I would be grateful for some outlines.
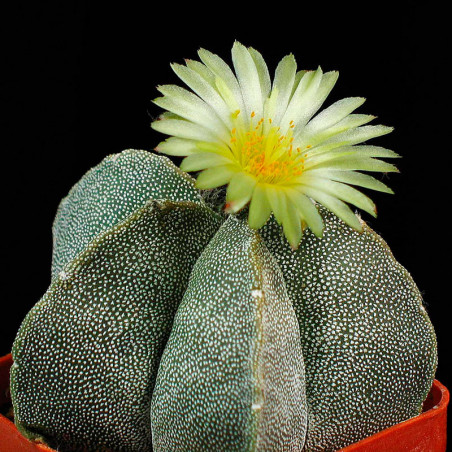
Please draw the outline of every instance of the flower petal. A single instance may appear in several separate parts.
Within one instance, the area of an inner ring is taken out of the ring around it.
[[[216,88],[219,93],[226,104],[230,112],[234,112],[241,113],[243,109],[241,109],[236,97],[222,78],[216,76]],[[244,117],[246,120],[247,125],[250,119],[246,116],[246,111],[244,115],[243,112],[240,116],[240,120]],[[228,115],[231,116],[231,113]]]
[[[382,182],[369,175],[353,171],[347,171],[328,169],[315,169],[309,172],[319,178],[320,177],[326,178],[333,180],[374,190],[391,194],[394,194],[393,190],[391,189]]]
[[[200,141],[215,141],[217,139],[213,133],[207,129],[197,124],[181,119],[161,119],[151,123],[151,127],[155,130],[165,134],[177,137],[182,138]]]
[[[367,212],[375,217],[376,215],[376,207],[372,200],[361,192],[350,186],[342,183],[322,178],[310,177],[305,177],[303,185],[304,185],[321,190],[328,194],[355,206]]]
[[[332,149],[327,147],[321,152],[316,152],[314,155],[304,154],[307,155],[306,160],[304,166],[305,171],[324,165],[333,160],[336,160],[341,158],[350,157],[354,156],[354,150],[344,146],[340,146]]]
[[[266,184],[265,188],[270,205],[275,217],[276,221],[280,224],[282,224],[287,213],[287,206],[286,208],[287,200],[283,189],[277,186]]]
[[[230,159],[218,154],[210,153],[199,153],[187,156],[182,162],[180,166],[180,170],[187,172],[198,171],[203,170],[207,168],[214,167],[231,163]]]
[[[313,148],[320,144],[322,145],[332,143],[342,143],[349,144],[343,136],[342,133],[349,130],[354,129],[367,123],[376,118],[372,115],[355,114],[351,114],[332,126],[313,135],[305,135],[303,128],[295,136],[294,141],[294,145],[302,148],[308,145]]]
[[[400,158],[401,156],[393,151],[379,146],[369,145],[361,145],[357,146],[355,145],[353,146],[348,146],[348,149],[354,150],[354,155],[358,157],[368,157],[389,158]]]
[[[287,209],[287,213],[282,224],[284,233],[289,243],[293,249],[297,249],[301,239],[302,234],[301,218],[295,207],[292,203],[288,202],[286,203]]]
[[[328,209],[340,218],[347,224],[351,227],[359,231],[362,231],[362,226],[358,218],[345,203],[341,201],[335,197],[328,194],[320,190],[309,187],[303,187],[303,191],[305,194],[318,202]]]
[[[389,133],[393,131],[393,128],[381,125],[374,126],[366,126],[355,128],[357,129],[348,130],[333,137],[325,142],[333,142],[337,141],[344,142],[351,145],[360,143],[376,137],[384,135]]]
[[[211,106],[228,128],[232,127],[230,116],[230,111],[226,104],[216,89],[209,84],[199,73],[185,66],[177,64],[172,64],[171,67],[178,77],[188,86],[202,99]]]
[[[312,117],[318,110],[322,105],[328,96],[335,84],[337,80],[338,76],[338,72],[334,71],[323,74],[318,88],[314,94],[310,102],[306,105],[304,110],[295,122],[298,125],[295,131],[296,135],[300,129],[301,131]]]
[[[198,141],[200,142],[196,142],[197,147],[198,151],[213,153],[222,155],[232,160],[233,159],[233,155],[230,148],[227,146],[221,143],[217,142],[208,142]]]
[[[273,90],[270,95],[266,100],[264,104],[264,118],[265,118],[263,126],[263,132],[266,136],[273,125],[273,120],[272,120],[279,105],[279,99],[277,90]]]
[[[237,212],[243,208],[250,200],[252,196],[254,188],[257,182],[255,178],[245,173],[241,172],[233,176],[229,183],[226,194],[227,210],[229,212]]]
[[[353,98],[345,98],[336,102],[324,110],[312,119],[306,126],[303,131],[303,136],[311,136],[318,133],[320,131],[330,128],[346,117],[365,102],[365,98],[355,97]]]
[[[290,96],[289,101],[291,100],[299,85],[303,77],[307,74],[313,72],[310,70],[301,70],[297,72],[296,71],[294,83],[292,87],[291,95]]]
[[[349,154],[350,155],[341,156],[335,159],[330,159],[315,166],[315,168],[338,169],[338,170],[380,172],[386,173],[389,172],[399,172],[399,170],[393,165],[377,159],[355,157]]]
[[[247,48],[236,41],[232,49],[232,58],[235,70],[240,86],[244,102],[246,113],[249,117],[253,111],[259,118],[263,116],[263,101],[259,75],[254,61]]]
[[[271,214],[271,208],[266,192],[265,188],[261,185],[257,184],[253,192],[250,205],[249,212],[248,222],[250,227],[254,229],[260,229],[267,221]]]
[[[333,160],[349,158],[369,158],[373,157],[384,158],[397,158],[401,156],[392,151],[383,147],[366,145],[358,146],[340,146],[336,148],[331,148],[328,144],[326,146],[313,151],[312,153],[309,152],[305,153],[305,157],[306,161],[304,166],[306,170],[314,168],[329,161]]]
[[[202,189],[210,189],[222,186],[227,184],[231,179],[235,172],[232,165],[223,165],[214,167],[205,170],[200,173],[197,178],[196,183],[197,188]]]
[[[186,59],[188,60],[185,60],[186,64],[187,67],[196,72],[208,83],[214,88],[215,88],[215,78],[216,78],[212,71],[199,61]]]
[[[311,200],[305,195],[301,191],[294,189],[288,189],[287,194],[291,202],[295,205],[310,229],[311,229],[316,236],[321,237],[323,233],[324,224],[320,214],[315,206]]]
[[[200,152],[196,144],[198,142],[191,140],[183,139],[175,137],[171,137],[160,143],[155,149],[156,151],[167,155],[178,156],[186,156]]]
[[[277,104],[274,115],[268,117],[278,124],[287,108],[288,103],[291,97],[293,87],[295,80],[296,69],[297,67],[295,59],[293,55],[286,55],[279,63],[276,69],[272,89],[272,94],[277,93]]]
[[[216,77],[222,79],[225,84],[233,95],[241,111],[246,111],[240,87],[237,79],[228,64],[227,64],[218,56],[204,49],[199,49],[198,54],[203,63],[214,73]]]
[[[258,72],[261,89],[262,95],[262,99],[266,99],[269,95],[271,88],[271,80],[267,65],[266,65],[265,61],[260,53],[252,47],[248,49],[254,61],[256,68]]]
[[[229,130],[216,114],[212,107],[197,96],[190,92],[184,89],[174,85],[168,85],[157,88],[165,97],[156,98],[153,102],[162,108],[172,112],[185,119],[209,129],[214,133],[223,141],[228,142],[230,138],[230,134]]]
[[[289,128],[292,121],[297,125],[299,120],[303,117],[304,112],[307,106],[315,95],[320,83],[323,73],[320,67],[315,71],[307,72],[302,78],[295,92],[292,97],[286,110],[280,122],[281,131],[284,135]]]

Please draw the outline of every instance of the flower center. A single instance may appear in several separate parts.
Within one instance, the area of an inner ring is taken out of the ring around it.
[[[257,120],[253,111],[247,128],[239,118],[240,111],[238,109],[232,116],[235,126],[231,131],[230,148],[243,170],[257,178],[258,182],[271,183],[290,183],[292,178],[300,176],[304,169],[304,158],[300,148],[293,148],[293,121],[291,121],[289,130],[284,136],[280,131],[280,127],[274,126],[271,118]]]

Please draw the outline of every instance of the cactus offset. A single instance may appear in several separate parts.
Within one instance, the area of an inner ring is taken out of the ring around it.
[[[175,72],[195,93],[173,85],[158,87],[164,96],[154,102],[168,110],[152,127],[172,136],[156,148],[165,154],[184,157],[182,169],[200,172],[196,181],[173,165],[168,158],[133,149],[108,157],[79,181],[61,203],[54,224],[53,280],[47,292],[26,317],[14,342],[11,386],[16,424],[24,435],[67,451],[85,450],[150,451],[334,451],[418,414],[434,378],[437,361],[436,338],[420,294],[409,274],[394,258],[387,245],[346,204],[351,204],[375,215],[375,204],[355,187],[391,192],[384,184],[364,172],[396,172],[395,166],[379,159],[398,157],[390,150],[361,143],[392,130],[383,126],[363,126],[374,117],[351,113],[365,101],[360,98],[345,98],[315,115],[337,79],[337,72],[297,71],[294,56],[288,55],[278,65],[273,83],[261,54],[236,43],[232,53],[236,76],[221,58],[201,49],[201,63],[188,60],[186,66],[173,65]]]

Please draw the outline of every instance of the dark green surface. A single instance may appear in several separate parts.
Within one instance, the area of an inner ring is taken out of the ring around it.
[[[152,422],[154,449],[158,451],[214,451],[301,450],[306,430],[306,410],[304,390],[304,374],[298,325],[293,308],[288,298],[281,272],[256,231],[251,231],[245,223],[230,217],[207,247],[194,268],[187,291],[176,316],[170,338],[161,361],[152,401]]]
[[[299,320],[306,374],[306,390],[309,412],[306,451],[334,451],[418,414],[433,381],[437,358],[435,334],[422,302],[421,294],[409,274],[394,258],[385,242],[365,224],[363,234],[353,230],[325,209],[320,208],[325,224],[324,236],[321,240],[307,230],[297,251],[292,251],[274,221],[270,221],[261,232],[265,242],[282,269],[288,292]]]
[[[209,208],[193,203],[149,202],[124,221],[95,238],[55,279],[45,295],[24,320],[13,347],[14,364],[11,371],[11,386],[17,426],[30,437],[42,436],[54,447],[58,446],[65,450],[97,450],[105,446],[115,450],[143,452],[151,449],[150,410],[151,395],[160,358],[172,325],[173,317],[185,291],[192,266],[219,226],[219,219]]]
[[[108,156],[99,164],[88,171],[74,186],[60,204],[53,224],[53,238],[54,244],[52,264],[52,276],[55,277],[60,270],[80,252],[100,233],[114,226],[150,200],[161,200],[202,202],[199,192],[194,188],[194,180],[187,174],[180,171],[167,157],[140,150],[128,150]]]
[[[172,334],[161,365],[153,405],[155,451],[301,450],[308,423],[305,451],[333,451],[418,414],[433,380],[437,357],[435,334],[422,303],[422,296],[408,273],[395,260],[385,242],[365,224],[363,234],[353,230],[324,208],[320,208],[326,227],[322,240],[307,230],[297,251],[292,250],[273,219],[258,233],[246,226],[246,212],[229,218],[210,243],[225,218],[207,207],[219,211],[223,203],[220,191],[198,193],[191,178],[178,170],[168,159],[143,151],[129,150],[106,158],[77,183],[60,205],[54,224],[53,282],[46,294],[26,317],[15,342],[12,390],[17,425],[26,436],[44,439],[63,450],[100,450],[151,451],[150,409],[152,390],[166,340]],[[183,301],[172,329],[174,316],[182,297]],[[150,202],[163,197],[170,201]]]

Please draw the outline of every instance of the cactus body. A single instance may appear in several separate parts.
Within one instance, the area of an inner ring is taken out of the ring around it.
[[[305,451],[334,451],[419,414],[433,381],[436,365],[436,341],[433,328],[424,308],[421,295],[409,274],[394,258],[385,242],[365,224],[363,233],[353,230],[325,209],[320,208],[325,224],[324,238],[318,239],[309,230],[305,233],[298,250],[293,251],[282,236],[278,224],[270,221],[261,232],[266,244],[279,263],[299,321],[306,372],[306,390],[309,409],[308,431]]]
[[[252,231],[245,223],[232,217],[226,222],[205,250],[194,268],[189,285],[176,317],[170,338],[161,361],[152,403],[152,423],[154,449],[158,451],[252,451],[269,450],[292,451],[301,450],[306,430],[306,404],[304,390],[304,374],[298,325],[293,308],[287,296],[281,272],[256,231]]]
[[[160,357],[169,334],[175,312],[185,290],[192,266],[219,225],[218,219],[208,208],[192,203],[150,202],[118,225],[101,234],[60,273],[41,300],[26,317],[14,344],[11,380],[16,423],[27,436],[44,440],[65,450],[98,450],[103,447],[123,451],[143,451],[151,448],[150,415],[150,400]]]
[[[88,450],[151,451],[190,451],[245,451],[276,450],[333,451],[418,414],[432,382],[436,365],[435,335],[418,290],[408,273],[397,263],[385,243],[365,223],[360,234],[323,208],[318,208],[326,224],[323,239],[306,230],[298,249],[294,251],[273,219],[258,232],[234,215],[225,220],[204,203],[191,178],[183,174],[167,159],[140,151],[128,151],[109,157],[85,175],[61,203],[54,224],[53,280],[49,290],[25,318],[14,344],[11,383],[16,425],[28,438],[41,439],[63,451]]]
[[[110,228],[131,214],[150,200],[190,201],[200,203],[201,199],[199,193],[195,188],[193,179],[181,171],[166,157],[139,150],[128,150],[108,156],[99,164],[86,173],[61,202],[53,224],[53,235],[54,245],[52,261],[52,276],[56,276],[60,270],[80,252],[100,233]]]

